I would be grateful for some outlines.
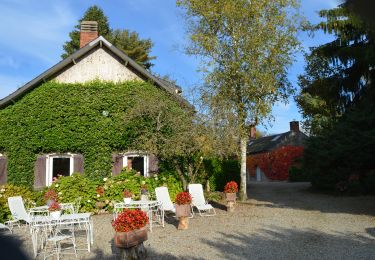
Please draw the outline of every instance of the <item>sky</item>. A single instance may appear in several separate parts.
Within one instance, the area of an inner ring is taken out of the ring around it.
[[[190,95],[193,88],[202,83],[202,75],[198,72],[199,60],[184,53],[184,48],[187,44],[186,27],[182,12],[175,4],[175,0],[99,0],[95,1],[85,0],[78,1],[74,0],[0,0],[0,99],[4,98],[34,78],[60,61],[64,43],[70,39],[69,34],[87,9],[94,4],[102,8],[109,21],[111,29],[127,29],[138,32],[141,38],[150,38],[154,44],[151,55],[158,57],[153,63],[152,71],[161,75],[167,75],[176,80],[178,85],[182,87],[185,96]],[[302,121],[301,116],[292,96],[287,104],[277,103],[273,108],[273,121],[258,128],[268,134],[279,133],[289,131],[289,122],[293,120]],[[309,22],[316,23],[320,21],[317,11],[333,8],[339,4],[339,0],[301,0],[301,13]],[[298,36],[304,49],[328,42],[333,37],[317,32],[312,39],[306,33],[300,32]],[[289,80],[298,89],[297,76],[303,72],[304,63],[303,54],[299,52],[293,65],[289,70]]]

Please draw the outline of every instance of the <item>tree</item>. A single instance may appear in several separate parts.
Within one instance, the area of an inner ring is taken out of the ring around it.
[[[111,42],[115,46],[121,50],[140,65],[148,70],[153,65],[150,61],[156,58],[156,57],[150,55],[153,44],[150,39],[140,39],[138,33],[127,30],[111,30],[108,19],[101,8],[95,5],[88,8],[81,19],[79,21],[75,28],[69,35],[72,40],[65,42],[63,48],[65,53],[60,56],[64,59],[76,51],[80,48],[80,25],[82,21],[98,21],[98,30],[99,34]]]
[[[118,48],[124,52],[132,59],[140,65],[147,69],[148,69],[153,65],[150,61],[156,58],[155,56],[150,56],[151,49],[153,46],[152,40],[148,39],[143,40],[139,38],[138,32],[132,32],[128,30],[117,30],[112,31],[112,43]]]
[[[251,1],[245,0],[178,0],[177,4],[185,10],[189,27],[188,32],[192,44],[187,48],[187,52],[192,55],[199,55],[204,62],[205,83],[201,90],[201,96],[218,126],[223,127],[231,126],[236,128],[239,141],[241,164],[241,199],[246,200],[246,156],[249,127],[258,124],[270,116],[272,105],[279,100],[287,100],[288,95],[292,93],[292,88],[287,79],[287,68],[292,62],[291,56],[298,44],[295,34],[297,30],[296,16],[290,13],[297,6],[295,0],[278,0],[274,1],[266,0]]]
[[[369,25],[347,9],[345,5],[340,5],[339,7],[329,10],[322,10],[319,15],[327,20],[314,26],[313,30],[323,30],[328,33],[333,34],[336,38],[332,42],[313,48],[310,54],[306,56],[307,64],[304,74],[299,77],[299,84],[302,90],[296,99],[305,119],[305,126],[309,129],[312,134],[318,134],[322,129],[332,127],[335,123],[346,111],[354,106],[364,98],[374,97],[374,89],[370,83],[375,81],[375,73],[373,70],[375,63],[375,53],[373,31]]]
[[[78,22],[73,31],[69,33],[71,40],[66,42],[63,47],[65,52],[60,56],[64,59],[76,51],[80,49],[80,25],[82,21],[98,21],[98,31],[100,35],[110,40],[111,38],[111,31],[108,20],[103,11],[100,7],[95,5],[88,8],[81,19]]]
[[[134,131],[128,131],[135,134],[129,138],[129,149],[142,150],[156,155],[163,160],[167,161],[176,171],[182,183],[185,191],[189,182],[194,182],[201,164],[202,164],[203,146],[207,144],[200,130],[200,126],[197,122],[195,113],[191,108],[183,107],[177,102],[168,97],[163,93],[140,93],[134,96],[134,101],[129,109],[125,118],[125,123],[129,129],[134,129]]]

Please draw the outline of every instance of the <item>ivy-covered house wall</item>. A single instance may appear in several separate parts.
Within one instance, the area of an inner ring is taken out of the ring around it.
[[[181,106],[171,95],[149,83],[140,81],[129,81],[121,83],[116,83],[96,81],[82,84],[75,84],[59,83],[55,81],[49,81],[28,93],[16,102],[0,110],[0,152],[7,160],[6,178],[8,183],[20,184],[30,186],[42,186],[44,180],[36,180],[38,161],[41,155],[54,153],[59,154],[70,153],[82,158],[83,166],[75,163],[74,168],[84,170],[84,174],[92,179],[98,179],[110,175],[113,165],[112,157],[114,152],[128,151],[130,143],[134,145],[139,134],[137,130],[140,125],[148,122],[141,119],[126,123],[124,119],[129,108],[134,104],[136,95],[151,96],[154,102],[165,102],[177,113],[183,113]]]

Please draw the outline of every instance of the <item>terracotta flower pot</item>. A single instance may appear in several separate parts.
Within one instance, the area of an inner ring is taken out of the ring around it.
[[[104,209],[102,208],[106,205],[104,204],[106,203],[99,201],[97,202],[96,203],[96,207],[99,209]]]
[[[116,232],[114,238],[114,242],[116,247],[121,248],[128,248],[136,246],[145,241],[148,239],[147,235],[147,231],[146,227],[144,227],[139,229],[127,232]]]
[[[236,193],[225,193],[226,197],[226,200],[229,201],[235,201],[236,199]]]
[[[188,204],[184,204],[186,205],[176,205],[176,216],[179,217],[186,217],[190,216],[191,212],[190,205]]]

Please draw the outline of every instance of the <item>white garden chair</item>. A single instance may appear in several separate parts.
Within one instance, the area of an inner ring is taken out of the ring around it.
[[[29,214],[26,210],[24,205],[23,200],[21,196],[17,196],[13,197],[9,197],[8,200],[8,205],[14,221],[24,221],[28,224],[30,224],[31,219]]]
[[[158,187],[156,188],[155,189],[156,198],[161,204],[161,208],[164,212],[167,211],[175,213],[176,211],[175,207],[170,198],[169,192],[167,187]]]
[[[211,204],[208,204],[204,197],[203,188],[201,184],[189,184],[188,187],[189,193],[191,194],[192,198],[192,206],[197,208],[200,215],[203,216],[212,216],[216,215],[216,212],[214,208]]]

